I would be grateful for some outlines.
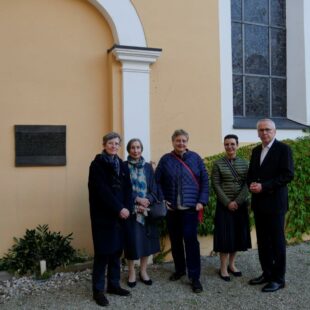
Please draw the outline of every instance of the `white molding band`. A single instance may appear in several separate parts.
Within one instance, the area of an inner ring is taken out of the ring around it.
[[[309,115],[310,111],[310,60],[309,62],[310,44],[309,26],[310,20],[310,1],[306,0],[287,0],[287,51],[288,56],[287,63],[287,72],[288,76],[287,83],[287,100],[288,118],[309,125],[310,117]],[[233,99],[232,76],[231,26],[231,0],[219,0],[219,23],[220,45],[221,106],[222,126],[222,139],[226,134],[233,133],[239,136],[240,142],[254,142],[258,141],[256,129],[233,129]],[[288,138],[293,139],[306,134],[300,130],[281,130],[277,130],[277,139],[283,139]],[[294,113],[298,108],[299,114],[303,114],[303,118],[297,117]],[[295,18],[301,19],[303,21],[298,23],[292,18],[292,14],[295,14]],[[298,2],[298,6],[294,11],[291,7],[297,5]],[[293,38],[299,38],[298,44]]]
[[[138,49],[127,47],[116,47],[111,51],[122,64],[123,116],[124,141],[125,145],[132,138],[140,138],[144,146],[143,155],[146,160],[149,161],[151,157],[150,128],[150,70],[149,66],[157,60],[161,53],[161,49]]]

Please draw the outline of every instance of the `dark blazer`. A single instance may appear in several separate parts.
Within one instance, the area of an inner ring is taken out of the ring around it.
[[[119,158],[120,164],[120,173],[118,176],[111,165],[103,160],[101,154],[98,154],[92,162],[90,166],[88,183],[91,221],[93,239],[95,254],[111,254],[123,250],[125,220],[120,219],[119,214],[122,208],[127,208],[131,213],[132,209],[132,190],[128,167]]]
[[[260,157],[262,149],[262,145],[255,147],[252,152],[247,179],[248,186],[253,182],[257,182],[262,184],[262,192],[257,194],[252,194],[252,200],[251,205],[254,212],[269,213],[279,213],[286,212],[288,208],[288,191],[287,184],[294,178],[294,171],[292,153],[289,146],[279,141],[275,140],[260,166]]]

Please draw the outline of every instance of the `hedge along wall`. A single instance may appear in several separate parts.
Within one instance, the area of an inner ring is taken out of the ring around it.
[[[289,210],[286,216],[286,234],[287,240],[301,241],[303,234],[310,234],[310,142],[310,136],[309,136],[295,140],[288,140],[282,141],[290,146],[293,152],[295,171],[295,176],[293,181],[289,185]],[[214,219],[216,204],[216,196],[210,182],[210,196],[209,203],[204,212],[204,221],[200,224],[198,229],[199,235],[205,235],[213,234],[214,224]],[[247,160],[250,160],[252,150],[256,145],[251,145],[240,147],[237,155]],[[210,175],[211,174],[213,162],[224,156],[225,152],[205,158],[206,167]],[[251,223],[254,224],[253,218],[253,214],[251,214]]]

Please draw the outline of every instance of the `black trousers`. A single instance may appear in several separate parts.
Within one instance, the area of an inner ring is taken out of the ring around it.
[[[108,283],[108,287],[119,287],[120,277],[120,258],[121,252],[117,252],[112,254],[95,254],[94,259],[93,270],[92,281],[93,291],[96,292],[100,291],[104,291],[105,287],[105,279],[106,267],[108,268],[107,277]]]
[[[200,260],[200,246],[197,237],[198,213],[195,209],[190,209],[188,210],[182,210],[168,211],[167,218],[167,225],[169,236],[170,237],[172,254],[175,266],[175,271],[179,273],[185,272],[187,266],[188,276],[191,280],[196,280],[200,278],[201,263]]]
[[[269,214],[257,212],[254,212],[255,221],[258,246],[258,250],[260,263],[263,271],[264,276],[270,279],[270,281],[274,281],[280,283],[285,283],[286,255],[286,244],[284,227],[285,219],[285,213],[273,214]]]

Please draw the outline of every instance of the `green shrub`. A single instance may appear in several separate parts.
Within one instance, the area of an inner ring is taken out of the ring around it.
[[[307,138],[299,139],[295,141],[286,141],[291,147],[293,151],[295,174],[294,180],[289,184],[289,210],[286,217],[286,225],[287,239],[295,239],[296,241],[300,241],[303,233],[310,234],[310,137],[308,136]]]
[[[79,262],[84,259],[79,257],[79,253],[70,245],[72,238],[72,233],[66,236],[62,236],[59,231],[58,233],[49,231],[48,225],[39,226],[35,229],[29,230],[27,229],[24,237],[19,239],[14,238],[14,243],[13,245],[0,261],[0,270],[6,270],[11,271],[19,275],[30,274],[39,274],[40,271],[39,260],[46,260],[47,270],[53,270],[59,266],[66,265],[73,262]]]

